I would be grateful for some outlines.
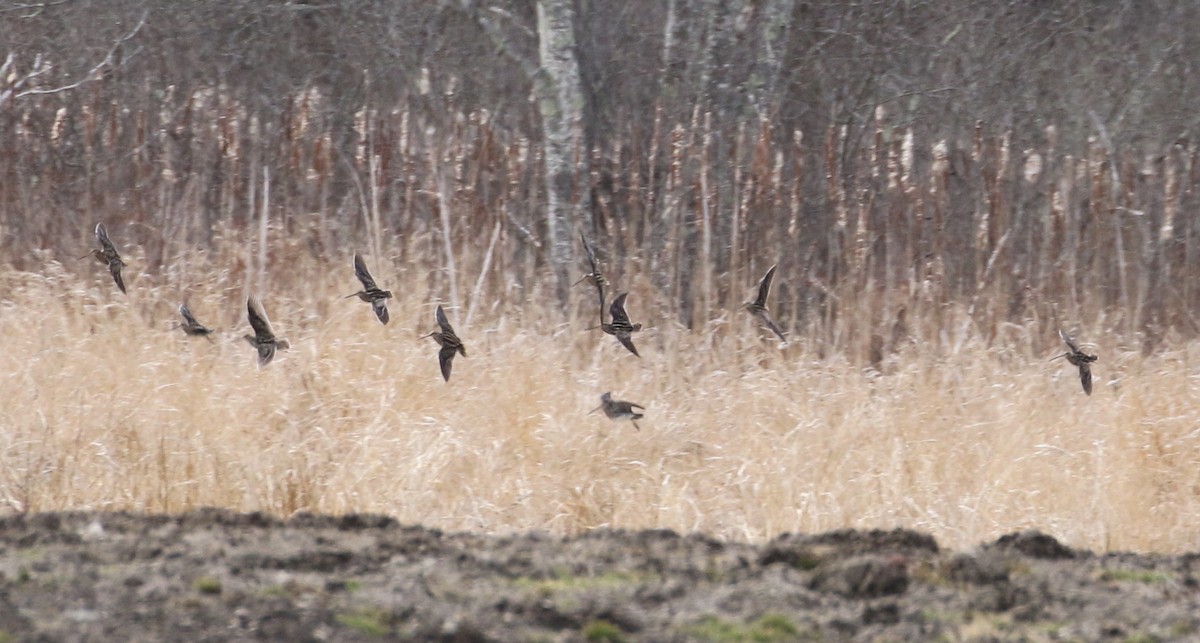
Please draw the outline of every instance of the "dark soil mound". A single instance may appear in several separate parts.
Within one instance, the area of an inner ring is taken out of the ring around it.
[[[503,641],[528,640],[658,641],[923,640],[1177,640],[1200,638],[1200,603],[1195,574],[1197,556],[1097,555],[1071,550],[1043,533],[1027,532],[1006,536],[971,553],[941,551],[930,536],[906,530],[783,535],[762,546],[722,542],[698,535],[682,536],[669,531],[598,531],[567,539],[535,533],[507,536],[447,534],[376,516],[298,516],[283,521],[266,515],[203,510],[177,516],[145,516],[122,513],[69,513],[11,516],[0,520],[0,640],[340,640]]]

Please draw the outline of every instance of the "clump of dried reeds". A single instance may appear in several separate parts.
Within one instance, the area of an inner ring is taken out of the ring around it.
[[[652,140],[622,139],[589,153],[591,173],[577,187],[591,195],[591,228],[609,277],[631,292],[632,314],[652,326],[638,338],[642,361],[582,330],[595,319],[595,298],[582,292],[563,310],[547,277],[538,146],[476,112],[433,123],[425,111],[364,105],[356,117],[352,150],[335,149],[336,131],[315,90],[299,93],[282,121],[267,119],[216,88],[159,101],[106,101],[101,93],[29,100],[8,112],[0,171],[15,179],[0,194],[5,246],[42,250],[12,253],[1,283],[0,502],[13,511],[88,507],[175,511],[205,504],[272,511],[377,511],[449,529],[577,531],[602,525],[707,530],[728,537],[763,538],[785,530],[904,525],[930,530],[950,545],[971,544],[1023,526],[1040,526],[1081,547],[1190,548],[1188,517],[1195,514],[1197,415],[1186,368],[1195,346],[1196,252],[1192,218],[1195,153],[1178,147],[1147,159],[1100,146],[1073,152],[1056,149],[1052,131],[1018,150],[1013,132],[979,129],[965,141],[922,141],[880,112],[868,141],[849,140],[847,129],[790,133],[763,122],[720,133],[706,113],[678,126],[655,121]],[[244,343],[244,297],[260,294],[294,349],[260,372]],[[762,341],[749,317],[736,311],[767,266],[779,262],[772,312],[794,337],[784,349]],[[434,344],[418,342],[439,302],[454,310],[456,330],[472,348],[448,386],[440,380]],[[1043,361],[1056,353],[1060,325],[1098,346],[1097,395],[1082,397],[1069,369]],[[73,262],[101,219],[126,258],[130,297],[116,295],[90,262]],[[341,297],[356,289],[349,257],[366,252],[377,280],[397,294],[387,328]],[[605,389],[649,406],[640,433],[585,413]],[[197,343],[168,328],[183,298],[223,339]]]
[[[156,286],[134,280],[126,299],[100,274],[80,277],[51,259],[39,273],[6,272],[0,365],[0,432],[0,501],[8,511],[90,508],[168,512],[209,505],[277,513],[372,511],[447,529],[579,531],[604,525],[703,530],[727,537],[761,539],[785,531],[905,525],[930,531],[949,546],[966,546],[1024,526],[1047,529],[1071,543],[1086,547],[1180,550],[1192,545],[1200,419],[1186,366],[1197,345],[1188,343],[1152,356],[1098,337],[1097,392],[1083,397],[1072,370],[1035,353],[1043,328],[1006,326],[1001,348],[976,334],[963,306],[946,311],[945,351],[904,342],[876,372],[805,337],[780,350],[747,316],[728,319],[726,332],[699,332],[665,321],[642,333],[642,359],[536,303],[522,316],[480,313],[455,328],[472,349],[448,385],[439,375],[435,343],[416,339],[433,325],[432,304],[443,297],[403,264],[370,258],[375,277],[398,293],[388,327],[343,294],[357,287],[347,262],[294,264],[295,285],[271,288],[267,301],[274,323],[293,347],[261,371],[239,336],[247,330],[240,294],[217,265],[193,264],[190,272]],[[640,431],[589,413],[605,389],[648,406]],[[176,303],[185,291],[194,313],[219,330],[214,343],[172,329]]]

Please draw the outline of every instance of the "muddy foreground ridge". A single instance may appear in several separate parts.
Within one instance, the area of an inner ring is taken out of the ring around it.
[[[539,533],[498,536],[442,532],[371,515],[275,517],[208,509],[173,516],[83,512],[13,515],[0,519],[0,640],[278,640],[565,641],[1186,640],[1200,639],[1199,555],[1096,554],[1072,549],[1039,532],[1017,532],[965,552],[943,551],[930,535],[913,531],[837,531],[813,535],[785,534],[759,546],[667,531],[598,530],[566,539]]]

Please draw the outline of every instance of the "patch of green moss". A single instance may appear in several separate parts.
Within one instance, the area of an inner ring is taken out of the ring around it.
[[[194,589],[203,594],[216,595],[222,593],[222,585],[219,579],[211,577],[205,576],[196,579],[193,584]]]
[[[941,569],[927,562],[920,562],[910,568],[910,577],[921,583],[934,586],[947,586],[952,585],[950,581],[943,573]]]
[[[1133,582],[1149,584],[1164,582],[1172,579],[1170,574],[1162,572],[1151,570],[1107,569],[1100,571],[1099,578],[1102,581],[1123,582]]]
[[[796,626],[785,615],[774,613],[767,613],[752,623],[752,638],[756,641],[769,641],[780,640],[797,636],[799,632]]]
[[[1009,634],[1013,633],[1014,625],[1011,616],[1004,614],[987,614],[973,613],[969,615],[964,614],[958,621],[948,617],[943,623],[963,623],[960,632],[964,640],[982,640],[1002,638],[1009,638]]]
[[[1168,635],[1172,639],[1181,639],[1195,633],[1195,628],[1191,623],[1184,621],[1176,621],[1169,629]]]
[[[594,576],[572,575],[563,574],[541,579],[525,577],[514,578],[513,583],[519,587],[552,593],[556,592],[586,590],[626,586],[646,581],[649,577],[625,572],[611,572]]]
[[[716,616],[708,615],[686,628],[687,634],[701,640],[723,643],[743,640],[745,626],[743,625],[724,620]]]
[[[321,591],[316,586],[294,580],[288,580],[281,584],[275,584],[266,586],[259,589],[258,593],[263,596],[293,599],[305,594],[315,593]]]
[[[1042,632],[1054,638],[1054,640],[1062,640],[1062,631],[1068,627],[1068,624],[1060,621],[1037,621],[1030,626],[1036,631]]]
[[[792,621],[782,614],[768,613],[749,623],[740,623],[722,619],[714,615],[705,616],[695,623],[685,628],[685,634],[696,639],[716,643],[772,643],[784,641],[807,640],[821,640],[818,632],[801,632]]]
[[[805,550],[798,553],[790,562],[792,567],[800,571],[811,571],[818,567],[824,561],[821,557],[815,553]]]
[[[1005,565],[1006,569],[1011,576],[1028,576],[1032,574],[1032,566],[1028,563],[1022,560],[1014,560]]]
[[[340,624],[361,634],[371,637],[382,637],[390,634],[390,629],[387,623],[387,615],[381,610],[377,608],[363,608],[353,612],[337,614],[336,621]]]
[[[613,624],[604,620],[598,619],[589,622],[583,626],[581,633],[586,641],[600,643],[624,643],[625,639],[624,634],[620,628]]]
[[[261,589],[260,592],[263,596],[273,597],[288,598],[292,596],[293,592],[283,585],[270,585]]]
[[[921,609],[918,613],[920,620],[929,623],[959,623],[965,621],[964,614],[948,612],[941,610],[927,607]]]
[[[45,552],[43,548],[33,546],[35,547],[18,548],[15,553],[18,560],[29,562],[35,562],[43,560],[45,557]]]

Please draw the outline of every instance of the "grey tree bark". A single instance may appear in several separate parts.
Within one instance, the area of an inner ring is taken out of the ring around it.
[[[588,190],[578,185],[579,178],[586,176],[585,165],[587,159],[582,128],[585,103],[575,37],[576,12],[574,0],[537,0],[537,16],[538,60],[533,60],[513,47],[512,34],[506,33],[493,17],[508,17],[507,13],[486,8],[477,8],[467,0],[463,0],[460,6],[472,15],[500,51],[519,65],[531,82],[541,123],[547,207],[546,211],[548,263],[554,276],[556,296],[564,306],[568,299],[573,252],[574,224],[590,214]],[[589,222],[581,221],[587,229]]]
[[[585,176],[582,168],[587,153],[582,148],[584,98],[578,61],[576,55],[574,0],[538,0],[537,9],[540,66],[533,80],[542,124],[547,205],[547,227],[551,266],[555,274],[556,294],[563,304],[567,302],[572,256],[572,224],[588,209],[581,207],[579,195],[588,193],[583,189],[576,189],[577,177]]]
[[[779,104],[778,86],[796,1],[792,0],[767,0],[739,5],[716,0],[672,1],[668,4],[663,34],[663,97],[668,104],[692,106],[700,112],[699,122],[711,122],[719,132],[756,132],[759,119],[770,119]],[[727,159],[737,155],[734,163],[715,163],[706,181],[711,199],[711,218],[704,218],[703,240],[698,239],[691,216],[681,222],[671,218],[683,214],[674,209],[664,207],[654,223],[651,242],[656,250],[665,250],[671,230],[681,228],[685,234],[684,243],[693,248],[698,244],[716,272],[738,271],[737,217],[738,168],[748,167],[753,144],[740,145],[734,136],[715,136],[706,146],[712,159]],[[651,275],[658,287],[668,287],[670,267],[657,259],[651,263]],[[692,115],[680,113],[671,115],[676,121],[689,121]],[[685,266],[681,274],[695,273],[694,266]],[[687,291],[686,282],[680,288]]]
[[[748,100],[749,105],[760,119],[768,117],[772,102],[779,100],[778,80],[783,63],[783,55],[795,5],[793,0],[768,0],[761,5],[762,17],[757,21],[761,28],[758,37],[758,52],[750,76],[745,82],[744,93]]]

